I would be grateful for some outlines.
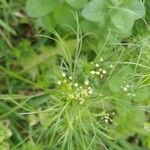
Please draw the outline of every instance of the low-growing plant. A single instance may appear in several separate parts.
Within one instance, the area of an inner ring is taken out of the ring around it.
[[[20,29],[10,30],[9,22],[0,22],[0,26],[4,32],[9,32],[10,36],[17,43],[12,46],[0,43],[0,85],[0,125],[0,150],[31,150],[100,150],[127,150],[145,150],[150,148],[150,121],[149,115],[150,109],[149,104],[150,92],[150,70],[149,61],[150,57],[149,49],[150,51],[149,24],[148,19],[150,14],[146,12],[145,5],[148,11],[149,6],[148,1],[136,0],[88,0],[43,0],[27,0],[25,8],[26,12],[32,18],[28,18],[23,10],[14,14],[19,15],[24,15],[20,19],[28,25],[33,25],[26,34],[30,33],[31,36],[25,35],[23,39],[20,32],[25,33]],[[20,39],[16,38],[11,35],[13,31],[17,31]],[[12,0],[7,2],[4,0],[2,4],[11,4]],[[32,32],[40,33],[33,37]],[[48,32],[40,29],[42,28],[50,30]],[[17,5],[22,6],[25,1]],[[146,14],[146,20],[143,18]],[[18,24],[18,20],[14,23]],[[8,13],[11,17],[12,14]]]

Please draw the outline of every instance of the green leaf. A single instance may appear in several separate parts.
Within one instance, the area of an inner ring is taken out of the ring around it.
[[[51,12],[55,10],[55,8],[59,5],[60,1],[61,0],[27,0],[26,7],[27,14],[32,17],[38,18],[46,15]]]
[[[133,72],[131,68],[127,66],[128,67],[125,67],[122,69],[111,78],[108,84],[112,92],[116,93],[117,92],[121,91],[122,90],[121,87],[126,80],[128,82],[129,79],[133,77]]]
[[[100,29],[99,28],[98,23],[92,22],[86,21],[88,20],[83,20],[81,23],[81,27],[83,32],[87,33],[87,32],[91,33],[98,34],[100,33]],[[93,43],[88,43],[91,44]]]
[[[130,13],[131,15],[135,17],[135,19],[139,19],[143,17],[144,17],[145,13],[145,9],[144,5],[141,0],[126,0],[126,2],[125,0],[123,4],[124,10],[127,12],[125,13]]]
[[[87,0],[66,0],[67,3],[71,6],[75,8],[82,8],[87,2]]]
[[[54,29],[56,25],[56,22],[54,17],[53,14],[52,15],[51,13],[41,18],[43,25],[44,28],[49,29]]]
[[[75,10],[68,5],[65,5],[64,3],[64,5],[58,8],[54,13],[54,17],[57,23],[61,28],[65,30],[69,30],[70,32],[70,28],[68,26],[75,28],[76,27],[76,23],[75,18],[74,19],[72,12]]]
[[[35,144],[32,142],[26,142],[28,143],[24,143],[22,149],[23,150],[41,150],[42,148],[39,144]]]
[[[110,0],[113,5],[118,6],[123,3],[123,0]]]
[[[83,8],[82,12],[82,16],[86,19],[90,21],[101,22],[102,20],[102,22],[106,19],[108,10],[107,8],[109,4],[108,1],[104,0],[93,0],[91,1]]]
[[[140,88],[135,91],[134,92],[135,96],[136,95],[134,99],[135,102],[141,102],[145,100],[148,100],[150,97],[150,91],[149,93],[150,89],[150,88],[146,87],[142,88]]]
[[[111,16],[111,20],[114,25],[120,32],[125,33],[130,33],[134,24],[134,20],[135,20],[133,15],[132,15],[129,13],[127,13],[123,11],[118,10],[118,11],[115,12],[114,15]]]
[[[143,124],[145,121],[145,113],[142,111],[136,110],[129,108],[124,108],[119,105],[117,108],[117,111],[118,115],[115,119],[115,121],[117,124],[116,128],[115,129],[116,132],[114,132],[118,138],[121,137],[126,137],[134,135],[136,133],[144,131],[143,125],[145,124]]]

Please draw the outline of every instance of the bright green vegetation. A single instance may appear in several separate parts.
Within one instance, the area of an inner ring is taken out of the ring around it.
[[[0,104],[0,150],[106,150],[146,150],[150,149],[150,11],[150,4],[149,0],[20,0],[0,0]]]

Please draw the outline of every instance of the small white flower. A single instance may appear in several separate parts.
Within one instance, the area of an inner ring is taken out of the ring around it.
[[[95,71],[93,71],[89,72],[93,75],[95,74]]]
[[[60,85],[61,85],[61,81],[58,81],[57,84]]]
[[[66,77],[66,73],[62,73],[62,77]]]
[[[107,73],[106,70],[101,71],[104,73],[102,74],[106,74]]]
[[[81,101],[80,103],[82,106],[83,102],[83,101]]]
[[[93,88],[89,86],[88,89],[91,90]]]
[[[89,94],[93,94],[93,90],[92,89],[88,91]]]
[[[89,85],[89,81],[87,79],[85,82],[85,85]]]
[[[82,92],[82,94],[88,95],[87,94],[87,90],[85,88]]]
[[[99,67],[99,64],[95,64],[96,67]]]
[[[110,68],[113,68],[113,65],[110,65]]]
[[[133,96],[135,97],[136,96],[133,92]]]
[[[69,79],[72,80],[72,76],[69,76]]]
[[[102,70],[100,67],[99,69],[100,73]]]
[[[126,91],[128,90],[127,87],[123,87],[123,90]]]
[[[105,119],[105,123],[108,123],[108,119]]]
[[[77,87],[78,87],[78,83],[75,83],[74,86]]]
[[[98,71],[95,72],[97,73],[95,74],[100,75],[100,72]]]
[[[100,59],[101,63],[103,60],[102,56]]]
[[[115,115],[115,112],[112,112],[112,115]]]
[[[127,84],[126,87],[129,88],[129,84]]]

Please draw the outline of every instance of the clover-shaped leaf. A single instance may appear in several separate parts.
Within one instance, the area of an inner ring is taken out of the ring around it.
[[[108,1],[98,0],[93,0],[91,1],[83,8],[82,12],[82,16],[86,19],[90,21],[100,22],[105,20],[107,16],[107,11],[108,11],[107,9],[108,3],[109,5]]]
[[[26,7],[27,14],[32,17],[38,18],[46,15],[53,11],[59,4],[60,2],[60,0],[27,0]]]
[[[87,2],[87,0],[66,0],[67,3],[71,6],[75,8],[82,8]]]

